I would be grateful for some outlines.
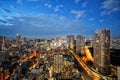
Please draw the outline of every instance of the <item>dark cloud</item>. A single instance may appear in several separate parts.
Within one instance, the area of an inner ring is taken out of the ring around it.
[[[4,18],[8,17],[6,15],[2,15],[3,19]]]
[[[35,36],[38,35],[36,36],[43,35],[41,36],[54,35],[52,36],[57,35],[63,35],[71,33],[76,33],[80,31],[78,30],[81,30],[81,32],[85,30],[84,29],[85,25],[87,24],[82,21],[78,20],[72,20],[67,18],[67,17],[55,15],[56,14],[49,15],[51,14],[41,14],[37,16],[29,16],[31,15],[27,16],[29,15],[25,16],[26,15],[18,17],[12,16],[12,18],[10,19],[6,19],[6,20],[9,24],[13,24],[11,25],[10,25],[13,30],[14,28],[14,30],[13,34],[14,32],[23,33],[24,35],[33,36],[31,35]],[[84,28],[83,26],[84,24]]]
[[[0,19],[0,23],[6,23],[8,22]]]
[[[71,34],[75,35],[82,34],[80,35],[85,35],[89,36],[94,35],[95,28],[89,24],[82,20],[76,19],[70,19],[64,16],[59,16],[55,14],[39,14],[38,16],[28,15],[22,15],[18,17],[14,16],[10,17],[12,18],[7,18],[3,21],[2,19],[0,22],[2,22],[2,26],[0,23],[0,34],[4,34],[3,33],[6,35],[13,35],[13,37],[16,33],[20,33],[24,36],[29,37],[44,37],[53,36],[51,37],[58,36]],[[119,29],[114,28],[114,30],[111,30],[111,32]],[[113,35],[116,34],[115,31]]]
[[[1,12],[2,11],[6,13],[11,13],[11,11],[7,9],[3,8],[1,8]]]

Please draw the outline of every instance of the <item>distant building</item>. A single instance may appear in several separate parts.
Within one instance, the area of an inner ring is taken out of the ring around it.
[[[82,54],[84,52],[82,52],[84,49],[85,41],[85,37],[84,37],[80,35],[79,34],[76,38],[76,51],[79,55],[80,52]]]
[[[0,72],[0,80],[5,80],[3,79],[4,73],[2,72]]]
[[[2,42],[0,40],[0,52],[2,49]]]
[[[94,65],[95,67],[100,73],[105,74],[109,74],[109,70],[110,71],[108,66],[110,65],[110,30],[106,29],[102,29],[104,30],[99,30],[95,31],[95,35],[94,48]]]
[[[118,80],[120,80],[120,66],[118,66],[117,69],[117,74]]]
[[[4,61],[7,60],[9,55],[8,54],[6,51],[0,51],[0,61]]]
[[[19,39],[21,38],[21,35],[20,34],[16,34],[16,38]]]
[[[60,38],[56,37],[58,38],[53,39],[51,43],[50,44],[50,45],[52,49],[57,49],[55,48],[61,47],[61,49],[68,49],[67,41],[66,38],[62,37],[58,37]]]
[[[63,64],[63,55],[59,54],[55,54],[57,55],[54,55],[54,73],[61,73],[62,72]]]
[[[21,80],[22,68],[18,66],[16,69],[17,69],[17,80]]]
[[[21,34],[16,34],[17,42],[21,42]]]
[[[5,37],[4,36],[0,36],[0,51],[5,50]]]
[[[67,36],[69,47],[70,49],[74,50],[74,36],[72,35],[68,35],[70,36]]]

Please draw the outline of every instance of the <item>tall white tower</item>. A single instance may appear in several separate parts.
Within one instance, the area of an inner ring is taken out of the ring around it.
[[[5,49],[5,44],[4,37],[3,35],[2,46],[2,51],[6,50]]]

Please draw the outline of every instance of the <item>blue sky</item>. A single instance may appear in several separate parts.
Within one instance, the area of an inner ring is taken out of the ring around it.
[[[114,38],[120,38],[120,15],[119,17],[120,11],[120,1],[118,0],[0,0],[0,35],[8,36],[11,37],[15,37],[16,34],[19,33],[23,36],[26,37],[44,37],[44,38],[60,36],[65,36],[71,34],[76,35],[80,34],[88,37],[89,36],[94,36],[94,31],[98,29],[102,29],[107,27],[111,32],[111,36]]]

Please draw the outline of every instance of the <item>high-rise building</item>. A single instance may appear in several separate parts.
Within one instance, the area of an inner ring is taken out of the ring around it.
[[[74,50],[74,36],[72,35],[68,35],[70,36],[67,36],[69,47],[70,49]]]
[[[0,52],[2,50],[3,40],[3,36],[0,36]]]
[[[79,34],[76,38],[76,51],[79,55],[80,52],[82,54],[84,52],[82,52],[84,49],[85,41],[85,37],[84,37],[80,35]]]
[[[62,72],[63,64],[63,56],[60,54],[55,54],[54,57],[54,72],[57,73],[61,73]]]
[[[5,37],[4,36],[0,36],[0,51],[6,50],[5,49]]]
[[[117,69],[117,74],[118,80],[120,80],[120,66],[118,66]]]
[[[16,34],[17,42],[20,42],[21,40],[21,34]]]
[[[0,72],[0,80],[5,80],[3,79],[4,73],[2,72]]]
[[[21,35],[20,34],[16,34],[16,38],[19,39],[21,38]]]
[[[95,35],[94,48],[94,65],[95,67],[100,73],[105,74],[109,74],[110,69],[109,71],[110,59],[110,30],[106,29],[102,29],[104,30],[99,30],[95,31]]]
[[[8,60],[8,56],[9,56],[7,52],[8,51],[0,51],[0,61],[4,61]]]
[[[21,34],[16,34],[17,41],[17,45],[20,51],[21,43]]]

